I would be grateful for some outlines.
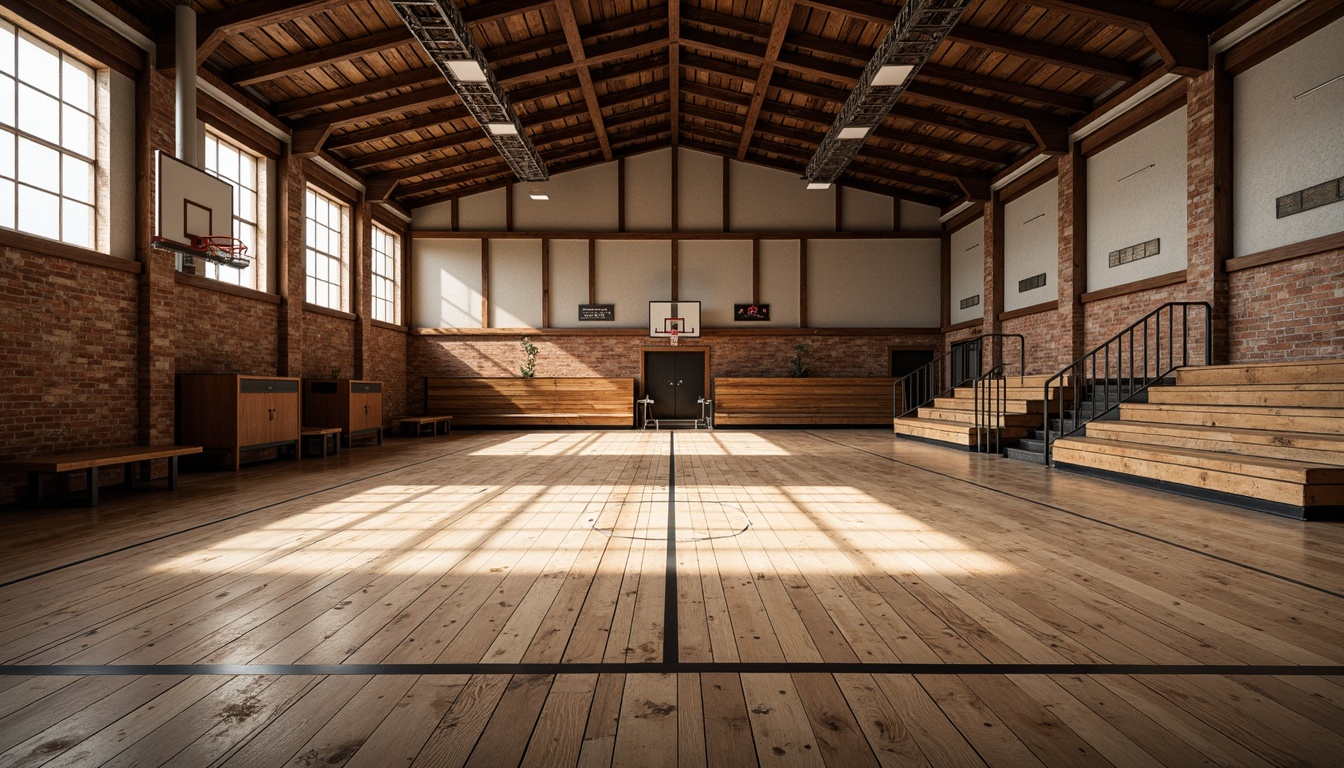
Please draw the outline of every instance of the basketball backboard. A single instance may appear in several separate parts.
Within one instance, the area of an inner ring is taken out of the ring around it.
[[[156,153],[157,178],[156,191],[156,240],[164,245],[192,247],[193,237],[232,236],[234,192],[231,184],[160,151]]]
[[[701,336],[700,301],[650,301],[649,336],[655,338],[669,338],[675,336],[682,338],[695,338]]]

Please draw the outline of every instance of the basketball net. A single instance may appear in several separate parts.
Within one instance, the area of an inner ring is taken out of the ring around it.
[[[678,346],[678,331],[674,329],[670,331],[671,346]]]

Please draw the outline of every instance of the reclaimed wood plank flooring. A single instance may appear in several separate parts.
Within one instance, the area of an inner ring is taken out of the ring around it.
[[[1344,744],[1344,527],[1300,522],[1012,462],[898,440],[885,430],[620,432],[616,431],[466,432],[431,440],[397,440],[318,461],[262,463],[242,473],[190,472],[173,495],[122,495],[112,488],[100,508],[0,511],[0,766],[761,765],[1333,765]]]

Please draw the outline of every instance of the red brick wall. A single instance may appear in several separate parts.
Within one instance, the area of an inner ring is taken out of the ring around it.
[[[390,425],[393,419],[412,414],[407,409],[408,392],[407,385],[407,333],[373,326],[370,330],[367,344],[369,364],[365,372],[366,378],[383,382],[383,416],[385,425]]]
[[[185,284],[177,283],[175,294],[179,323],[175,328],[176,373],[242,373],[260,375],[276,375],[278,353],[277,319],[278,306],[268,302]]]
[[[819,331],[780,335],[717,334],[711,331],[701,338],[682,341],[683,346],[709,349],[710,377],[787,377],[795,343],[805,343],[811,348],[806,355],[813,377],[884,377],[889,375],[889,348],[938,348],[943,341],[940,333],[900,335],[856,335]],[[523,358],[519,336],[483,335],[412,335],[410,342],[408,381],[410,413],[420,413],[423,408],[423,379],[427,376],[470,377],[516,377]],[[530,338],[540,348],[535,374],[545,377],[640,377],[644,348],[669,346],[666,340],[653,340],[642,334],[588,334],[580,335],[543,335]]]
[[[1059,312],[1051,310],[1004,320],[1001,325],[1001,332],[1007,334],[1023,334],[1025,340],[1026,375],[1053,374],[1071,361],[1071,341],[1067,333],[1063,332],[1064,325]],[[1009,372],[1015,371],[1017,346],[1015,342],[1005,347],[1005,362],[1010,363]]]
[[[1323,254],[1230,273],[1230,309],[1229,318],[1230,360],[1235,363],[1316,358],[1344,358],[1344,249]]]
[[[6,247],[0,250],[0,366],[5,372],[0,381],[0,459],[134,443],[137,436],[138,408],[137,385],[137,275]],[[0,472],[0,504],[16,501],[18,489],[26,483],[26,475]]]
[[[300,375],[306,378],[354,378],[354,320],[304,310],[301,347],[303,368]]]

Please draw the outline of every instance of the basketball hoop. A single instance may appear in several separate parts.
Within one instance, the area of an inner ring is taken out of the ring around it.
[[[672,346],[678,346],[678,331],[674,329],[669,332]]]
[[[239,269],[243,269],[251,265],[251,259],[249,255],[247,246],[239,239],[228,236],[192,236],[192,247],[201,253],[202,257],[209,261],[222,265]]]

